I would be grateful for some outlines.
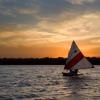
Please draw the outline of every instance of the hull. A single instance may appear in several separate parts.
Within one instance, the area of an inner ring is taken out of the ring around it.
[[[81,74],[74,74],[66,73],[62,72],[63,76],[74,76],[83,75]]]

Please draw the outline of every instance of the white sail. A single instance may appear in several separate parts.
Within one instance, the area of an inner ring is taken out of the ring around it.
[[[69,52],[68,54],[68,58],[67,59],[66,64],[77,55],[80,51],[75,42],[76,41],[73,41]]]
[[[73,40],[71,47],[70,52],[69,50],[68,58],[65,65],[64,69],[84,69],[93,67],[93,66],[83,55],[74,41]]]
[[[83,60],[81,60],[75,65],[74,66],[72,69],[83,69],[92,68],[93,66],[85,57],[83,58],[81,59]]]

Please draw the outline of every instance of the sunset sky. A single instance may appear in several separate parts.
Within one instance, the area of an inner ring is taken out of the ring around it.
[[[20,58],[27,57],[67,57],[68,51],[70,47],[72,41],[75,40],[77,44],[85,56],[92,57],[100,57],[100,0],[0,0],[0,58],[4,57],[11,58],[15,58],[22,57]]]

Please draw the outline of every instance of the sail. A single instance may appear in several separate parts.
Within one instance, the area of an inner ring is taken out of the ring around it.
[[[68,58],[65,65],[64,69],[68,69],[66,70],[71,69],[84,69],[93,67],[93,66],[84,56],[76,44],[75,41],[73,41],[69,52],[68,54]]]

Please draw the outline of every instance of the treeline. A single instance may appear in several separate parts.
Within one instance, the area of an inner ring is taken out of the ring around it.
[[[60,58],[50,58],[46,57],[48,58],[0,58],[0,65],[64,65],[66,61],[66,58],[58,57]],[[91,58],[87,57],[88,60],[94,65],[100,65],[100,58],[93,57]]]

